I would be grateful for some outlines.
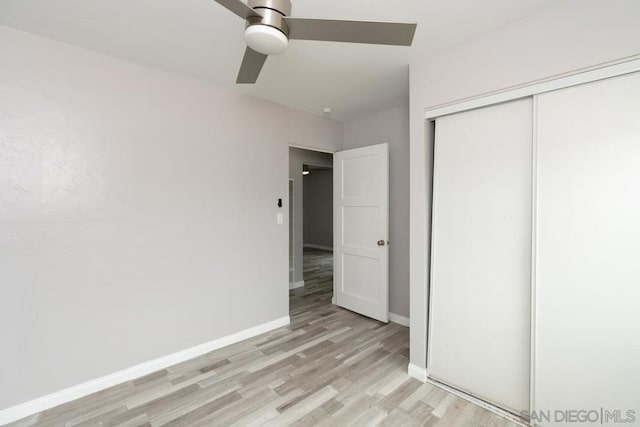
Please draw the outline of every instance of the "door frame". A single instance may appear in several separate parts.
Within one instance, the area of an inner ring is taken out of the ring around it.
[[[433,127],[436,119],[445,115],[456,113],[528,97],[534,97],[532,176],[532,256],[531,279],[531,326],[530,411],[536,411],[535,397],[536,311],[536,285],[537,267],[536,263],[537,223],[537,120],[537,95],[548,92],[628,74],[640,71],[640,55],[634,55],[530,82],[523,84],[431,107],[424,110],[425,137],[419,147],[426,154],[433,153],[435,138]],[[441,384],[428,380],[428,341],[430,326],[430,307],[431,251],[431,221],[433,209],[432,197],[433,179],[433,156],[422,156],[415,173],[416,176],[424,176],[432,188],[420,188],[420,200],[411,200],[411,227],[427,231],[411,241],[411,259],[417,256],[419,247],[424,248],[425,259],[411,265],[411,294],[418,292],[420,297],[412,301],[412,312],[410,333],[412,342],[424,343],[425,347],[411,353],[412,357],[408,369],[409,375],[421,381],[430,383],[501,416],[511,419],[510,414],[493,405]],[[526,424],[516,421],[522,425],[533,425],[532,423]],[[426,213],[421,209],[426,207]]]
[[[290,186],[288,205],[290,212],[289,216],[288,230],[290,243],[289,248],[290,253],[288,254],[290,258],[289,273],[290,277],[289,284],[289,289],[295,289],[295,263],[296,259],[295,250],[295,220],[294,222],[295,214],[295,182],[294,178],[289,177],[288,181]]]

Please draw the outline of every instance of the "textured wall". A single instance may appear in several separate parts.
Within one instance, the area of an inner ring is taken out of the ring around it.
[[[287,206],[277,209],[277,198],[287,199],[288,173],[288,144],[300,144],[332,150],[342,148],[343,124],[244,96],[203,83],[135,65],[103,55],[0,27],[0,118],[0,335],[4,341],[0,353],[0,409],[288,315],[288,224],[276,225],[276,212],[287,213]]]

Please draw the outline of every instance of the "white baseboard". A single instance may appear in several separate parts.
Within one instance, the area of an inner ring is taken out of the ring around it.
[[[408,375],[424,383],[427,379],[427,373],[426,369],[410,363],[408,366]]]
[[[410,325],[410,319],[407,317],[403,316],[393,313],[389,312],[389,320],[394,323],[404,326],[409,327]]]
[[[132,367],[98,378],[89,381],[15,406],[0,410],[0,425],[4,425],[69,402],[122,383],[133,380],[157,371],[194,358],[210,352],[290,324],[290,317],[286,316],[221,338],[162,357],[148,361]]]
[[[303,248],[309,248],[316,249],[333,252],[333,247],[326,246],[313,244],[305,243],[304,245],[303,243]]]
[[[290,291],[292,289],[296,289],[304,286],[305,284],[303,279],[302,281],[294,282],[290,282],[289,287]]]

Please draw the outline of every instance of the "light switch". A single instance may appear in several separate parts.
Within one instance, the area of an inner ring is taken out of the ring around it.
[[[279,225],[283,224],[284,221],[284,217],[283,213],[277,213],[277,224]]]

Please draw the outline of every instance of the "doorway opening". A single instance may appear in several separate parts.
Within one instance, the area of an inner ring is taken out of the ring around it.
[[[289,282],[290,293],[289,298],[290,314],[307,311],[311,308],[307,304],[331,304],[333,295],[333,154],[298,148],[290,147],[289,212]]]
[[[290,146],[290,177],[293,181],[293,209],[292,248],[293,278],[290,282],[290,314],[292,319],[305,317],[300,313],[323,312],[332,304],[384,323],[389,322],[389,145],[385,143],[335,152],[329,154]]]

